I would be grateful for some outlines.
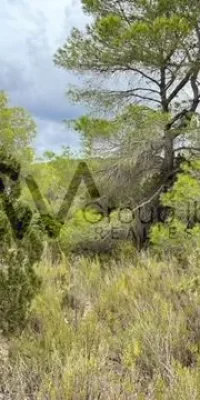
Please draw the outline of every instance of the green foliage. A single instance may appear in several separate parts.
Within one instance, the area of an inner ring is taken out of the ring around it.
[[[200,164],[198,160],[191,163],[190,167],[187,165],[183,165],[183,173],[180,174],[172,189],[161,197],[163,205],[171,209],[170,215],[164,224],[159,223],[152,228],[151,239],[154,246],[159,253],[166,254],[168,253],[179,258],[179,259],[187,257],[188,252],[192,252],[194,249],[198,248],[198,244],[200,239],[199,214],[199,201],[200,185],[199,174]]]
[[[114,131],[115,126],[111,122],[104,120],[97,119],[95,120],[90,118],[86,116],[84,116],[74,122],[74,127],[76,131],[83,132],[87,137],[91,137],[95,136],[95,137],[99,136],[108,137],[112,135]]]
[[[159,8],[162,1],[157,2],[158,6],[157,10],[141,1],[137,2],[133,2],[129,5],[130,13],[122,9],[117,9],[114,2],[111,1],[108,9],[102,0],[99,4],[98,11],[89,10],[93,14],[94,12],[95,22],[88,27],[85,33],[82,33],[76,29],[74,29],[70,38],[63,48],[59,49],[54,59],[58,65],[70,69],[77,70],[84,73],[88,70],[99,71],[104,69],[108,73],[112,68],[117,69],[121,66],[124,69],[127,62],[127,69],[132,62],[141,62],[146,66],[158,66],[171,54],[178,53],[179,47],[183,47],[184,43],[190,39],[192,31],[196,22],[195,11],[193,11],[193,20],[188,18],[189,16],[186,12],[186,4],[181,4],[182,8],[182,16],[176,6],[170,5],[171,11],[167,6],[167,10]],[[123,1],[124,7],[128,6],[128,1]]]
[[[6,148],[7,152],[14,155],[15,159],[20,159],[21,164],[27,167],[30,162],[33,158],[32,141],[36,134],[36,126],[32,118],[29,113],[22,108],[18,107],[10,107],[8,102],[8,98],[5,92],[1,91],[0,96],[0,145]]]
[[[22,255],[19,251],[13,249],[13,254],[11,254],[10,258],[7,257],[7,265],[1,266],[0,275],[0,328],[3,333],[8,335],[19,332],[24,328],[28,312],[31,302],[37,291],[40,285],[40,280],[37,276],[29,260],[28,261],[24,260],[24,250]]]
[[[3,147],[1,147],[1,190],[0,197],[1,201],[0,206],[0,243],[1,247],[0,270],[0,330],[7,335],[18,333],[24,328],[29,308],[32,300],[40,285],[40,280],[37,276],[34,266],[36,262],[40,259],[43,248],[43,236],[38,224],[35,224],[30,207],[20,198],[21,194],[21,187],[20,182],[21,174],[19,162]]]

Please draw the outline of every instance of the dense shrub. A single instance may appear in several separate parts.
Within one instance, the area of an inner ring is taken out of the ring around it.
[[[1,150],[1,154],[0,199],[0,244],[1,248],[0,267],[0,330],[6,334],[15,333],[21,331],[24,326],[29,308],[32,300],[40,285],[40,281],[36,273],[34,265],[40,258],[43,248],[42,240],[43,240],[42,232],[32,216],[32,212],[27,204],[20,199],[21,190],[20,181],[20,169],[19,165],[14,158]]]

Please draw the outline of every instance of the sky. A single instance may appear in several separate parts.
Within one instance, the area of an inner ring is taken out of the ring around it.
[[[53,56],[58,48],[64,44],[71,31],[72,27],[83,28],[87,22],[87,17],[83,14],[79,0],[1,0],[0,15],[0,85],[0,90],[5,90],[10,98],[11,105],[23,107],[31,113],[38,127],[38,133],[34,145],[39,155],[48,150],[59,152],[62,145],[69,146],[76,154],[80,149],[80,137],[64,125],[63,120],[77,118],[84,113],[83,107],[76,105],[72,105],[66,95],[68,83],[76,83],[75,77],[70,73],[55,66],[53,62]]]

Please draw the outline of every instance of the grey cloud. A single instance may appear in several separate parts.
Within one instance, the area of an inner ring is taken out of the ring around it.
[[[37,0],[33,3],[18,0],[12,1],[2,0],[0,12],[0,23],[7,41],[6,44],[1,37],[0,41],[1,55],[0,60],[1,64],[0,85],[0,89],[6,90],[11,98],[12,104],[24,107],[30,111],[38,124],[39,134],[36,143],[38,151],[54,147],[58,150],[59,146],[63,144],[72,146],[74,148],[80,148],[80,140],[74,132],[68,132],[61,122],[64,119],[74,119],[86,111],[82,107],[71,105],[65,94],[69,82],[72,83],[77,81],[74,76],[56,67],[53,63],[53,56],[57,48],[63,45],[68,34],[73,25],[84,25],[84,19],[80,9],[79,1],[75,4],[66,0],[61,0],[58,4],[58,10],[55,2],[50,0],[48,8],[46,2]],[[65,4],[68,3],[68,12]],[[58,19],[57,24],[54,18]]]
[[[84,111],[82,108],[69,103],[69,102],[65,95],[65,88],[67,85],[67,74],[60,70],[56,71],[47,59],[45,66],[46,70],[42,71],[33,69],[36,75],[31,78],[26,73],[26,69],[25,71],[19,67],[11,65],[10,63],[5,63],[2,59],[1,63],[0,86],[2,88],[12,95],[12,101],[15,105],[19,105],[25,108],[33,114],[33,116],[54,121],[61,121],[64,119],[76,118],[81,115]],[[41,78],[39,75],[41,72]]]

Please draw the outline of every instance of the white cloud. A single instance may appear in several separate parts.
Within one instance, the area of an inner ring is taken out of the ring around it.
[[[44,119],[37,118],[36,121],[39,127],[43,134],[38,136],[34,142],[34,147],[38,149],[38,155],[42,155],[44,151],[49,150],[60,153],[59,152],[61,149],[63,144],[70,146],[74,151],[75,155],[81,145],[79,137],[74,135],[74,132],[67,130],[63,123],[63,126],[58,122],[52,121],[48,121]],[[48,147],[47,145],[48,142]]]
[[[62,144],[69,145],[73,148],[78,148],[80,142],[75,134],[66,130],[63,126],[61,120],[69,118],[74,118],[84,112],[83,108],[71,105],[65,96],[65,93],[68,83],[76,79],[72,75],[56,67],[53,63],[53,56],[58,47],[63,45],[73,26],[81,28],[84,26],[87,20],[82,12],[80,2],[72,0],[60,0],[57,2],[54,0],[15,0],[1,0],[0,15],[0,61],[1,65],[0,82],[0,89],[6,90],[10,97],[12,104],[24,107],[30,111],[35,119],[39,122],[39,135],[37,141],[38,151],[50,148],[53,146],[57,149]]]

